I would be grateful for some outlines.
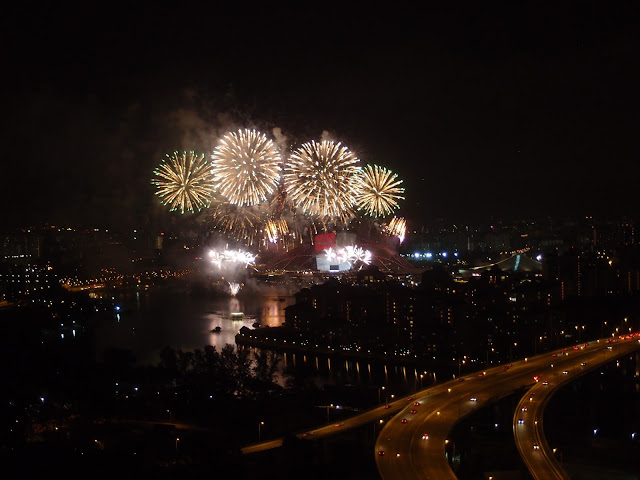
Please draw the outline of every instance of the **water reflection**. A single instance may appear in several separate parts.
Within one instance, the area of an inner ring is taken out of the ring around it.
[[[159,353],[167,346],[185,351],[199,349],[212,344],[219,352],[228,344],[235,345],[235,336],[243,326],[250,328],[278,327],[284,323],[286,307],[296,302],[293,296],[244,294],[241,290],[238,296],[209,298],[194,297],[183,293],[159,290],[148,290],[120,295],[116,300],[121,306],[120,321],[102,321],[95,326],[94,342],[99,362],[105,350],[112,348],[132,350],[138,365],[156,365],[159,361]],[[286,376],[295,374],[296,369],[303,377],[313,377],[312,381],[319,387],[329,384],[357,384],[377,388],[382,385],[394,386],[396,392],[416,390],[420,382],[418,373],[415,369],[397,365],[331,358],[324,356],[287,353],[282,355],[277,381],[284,386]],[[217,327],[221,328],[217,334],[213,330]]]
[[[365,387],[370,387],[372,391],[386,385],[387,395],[393,393],[400,395],[417,391],[432,385],[432,372],[420,371],[417,368],[363,360],[334,359],[324,356],[304,355],[292,353],[282,353],[281,367],[277,374],[277,382],[285,386],[287,378],[299,377],[298,381],[313,382],[318,389],[328,385],[345,385]]]
[[[175,292],[159,289],[123,293],[117,296],[115,300],[121,307],[119,322],[102,321],[95,325],[94,345],[97,353],[98,361],[102,359],[104,351],[111,348],[127,349],[132,351],[139,365],[155,365],[159,360],[159,353],[166,345],[176,349],[191,350],[213,344],[219,352],[226,344],[235,345],[235,336],[243,326],[251,328],[256,324],[273,327],[283,325],[285,308],[296,301],[292,296],[241,294],[235,297],[225,297],[205,298],[191,296],[182,292]],[[221,327],[219,333],[212,332],[217,326]]]

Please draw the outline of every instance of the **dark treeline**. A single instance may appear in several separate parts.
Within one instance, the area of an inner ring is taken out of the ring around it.
[[[278,386],[274,381],[278,365],[278,358],[274,353],[262,350],[254,356],[247,349],[236,349],[233,345],[227,344],[219,353],[215,346],[208,345],[203,348],[192,351],[184,351],[167,346],[160,354],[161,360],[158,367],[166,381],[172,381],[176,387],[185,387],[204,394],[226,397],[247,398],[262,398],[275,390]]]

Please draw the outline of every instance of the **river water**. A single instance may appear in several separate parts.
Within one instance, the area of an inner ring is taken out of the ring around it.
[[[228,344],[235,345],[235,336],[242,327],[254,328],[254,323],[259,322],[260,328],[281,326],[285,319],[285,308],[296,302],[292,294],[240,292],[235,296],[194,296],[182,291],[160,288],[152,288],[147,290],[143,289],[117,294],[113,300],[120,308],[119,313],[112,319],[101,319],[94,325],[93,345],[96,352],[96,360],[102,361],[105,351],[113,348],[132,351],[138,366],[157,365],[160,359],[159,353],[167,346],[189,352],[212,344],[219,351]],[[333,384],[367,386],[374,390],[380,385],[395,385],[395,392],[416,390],[420,385],[420,373],[413,368],[360,361],[350,361],[288,353],[282,354],[277,381],[283,383],[283,372],[293,367],[302,369],[318,386]],[[219,334],[211,331],[217,326],[221,327]],[[424,386],[431,379],[424,375]],[[232,313],[243,315],[231,317]]]
[[[235,336],[243,326],[251,328],[257,320],[262,325],[274,327],[284,324],[284,308],[296,301],[293,297],[273,294],[206,297],[190,295],[182,291],[159,288],[146,290],[142,289],[116,295],[114,301],[120,309],[113,322],[102,320],[95,325],[94,345],[98,361],[102,360],[104,351],[111,348],[127,349],[133,352],[137,365],[154,365],[158,363],[160,351],[167,346],[186,351],[213,345],[219,351],[227,344],[235,345]],[[221,328],[219,333],[211,332],[217,325]]]

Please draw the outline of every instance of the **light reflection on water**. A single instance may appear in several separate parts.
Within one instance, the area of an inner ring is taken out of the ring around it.
[[[196,297],[183,293],[157,289],[123,294],[116,298],[116,302],[121,306],[120,321],[102,321],[96,324],[94,342],[98,361],[102,360],[104,351],[111,348],[132,350],[138,365],[157,365],[160,359],[159,355],[163,348],[167,346],[185,351],[201,349],[208,345],[215,346],[219,352],[228,344],[235,345],[235,336],[243,326],[250,328],[258,321],[261,327],[277,327],[284,323],[286,307],[296,302],[292,295],[250,294],[210,298]],[[276,381],[284,385],[283,371],[297,367],[305,369],[305,375],[311,375],[319,388],[326,384],[354,384],[375,386],[379,385],[400,384],[410,389],[418,375],[414,368],[341,359],[310,355],[288,353],[283,355]],[[231,313],[243,312],[244,316],[240,319],[231,319]],[[217,326],[221,326],[219,334],[211,331]]]
[[[104,351],[111,348],[127,349],[132,351],[139,365],[154,365],[158,363],[160,351],[167,346],[177,349],[192,350],[213,344],[219,352],[226,344],[235,345],[235,336],[243,325],[252,329],[255,322],[273,327],[284,324],[284,308],[296,301],[292,296],[266,295],[241,295],[234,297],[201,298],[178,292],[163,290],[145,290],[118,295],[115,300],[121,307],[120,321],[101,321],[95,327],[95,336],[94,343],[99,361]],[[243,317],[231,319],[231,313],[244,313]],[[221,328],[220,333],[211,333],[217,325]]]
[[[280,384],[284,384],[283,377],[283,372],[291,372],[296,369],[306,374],[312,374],[314,384],[321,389],[325,384],[334,385],[355,385],[369,387],[375,389],[383,385],[395,387],[395,392],[401,394],[417,390],[422,386],[427,387],[431,382],[431,377],[412,366],[395,365],[365,360],[358,360],[335,358],[288,352],[282,354],[281,368],[277,379]],[[423,374],[423,382],[420,381],[420,374]]]

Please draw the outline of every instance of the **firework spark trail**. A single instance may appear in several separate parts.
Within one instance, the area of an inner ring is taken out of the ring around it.
[[[346,248],[347,252],[348,260],[352,265],[357,262],[361,262],[367,265],[371,263],[372,257],[371,252],[360,247],[356,246],[347,246]]]
[[[324,250],[327,261],[332,262],[336,260],[338,255],[336,251],[331,247],[328,248]]]
[[[210,260],[219,270],[222,269],[222,262],[224,261],[224,257],[221,253],[214,250],[210,250],[212,251],[209,251],[209,258]]]
[[[291,154],[286,164],[283,177],[285,186],[290,199],[293,203],[301,208],[304,213],[322,218],[338,219],[345,223],[353,213],[358,185],[360,167],[358,158],[348,149],[340,143],[324,140],[318,143],[314,141],[304,144]]]
[[[355,245],[353,246],[347,246],[342,248],[334,249],[330,247],[323,252],[325,252],[326,260],[330,262],[337,261],[340,263],[348,263],[350,267],[351,267],[358,262],[369,265],[372,260],[372,253],[369,251]]]
[[[398,208],[397,200],[403,200],[404,188],[399,186],[403,181],[398,179],[397,174],[377,165],[367,165],[361,170],[359,190],[357,197],[358,208],[365,211],[366,214],[375,217],[383,217],[392,213],[394,209]]]
[[[193,151],[180,153],[174,152],[171,156],[167,155],[160,165],[153,172],[156,177],[150,182],[157,187],[156,193],[164,205],[169,205],[172,212],[178,209],[184,214],[186,210],[194,213],[201,210],[210,204],[214,188],[209,162],[205,160],[204,154],[199,157]]]
[[[213,163],[213,176],[217,191],[231,203],[241,206],[255,205],[265,201],[276,191],[280,178],[282,160],[277,146],[263,134],[252,130],[245,129],[226,134],[219,142],[212,155]]]
[[[266,222],[265,227],[265,233],[266,237],[270,242],[274,243],[280,238],[284,237],[288,232],[288,224],[284,218],[276,219],[270,219]]]
[[[252,244],[265,220],[262,219],[269,213],[262,212],[260,206],[242,207],[234,205],[228,203],[220,202],[211,211],[210,217],[214,226],[237,240],[244,241],[248,244]]]
[[[396,235],[402,244],[407,233],[407,221],[403,218],[393,217],[388,224],[383,227],[384,232],[390,235]]]
[[[228,263],[239,264],[244,264],[245,267],[249,265],[254,265],[256,256],[240,249],[236,250],[232,250],[226,249],[221,252],[213,249],[208,252],[210,261],[219,269],[226,269]]]
[[[246,266],[255,264],[255,260],[256,256],[248,252],[239,249],[237,250],[224,250],[223,254],[225,258],[232,262],[244,264]]]
[[[238,283],[234,282],[228,282],[229,284],[230,292],[232,296],[236,296],[239,291],[241,287],[242,286]]]

